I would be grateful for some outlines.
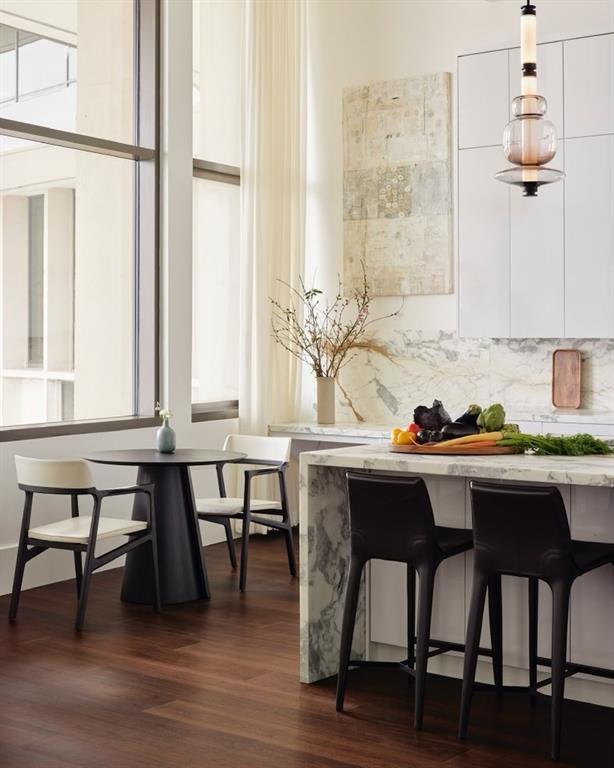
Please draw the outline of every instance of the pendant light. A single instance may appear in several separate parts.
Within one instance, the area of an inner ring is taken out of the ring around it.
[[[556,156],[557,138],[554,125],[543,117],[547,110],[547,101],[537,90],[536,39],[536,6],[528,2],[521,8],[521,61],[522,65],[521,94],[512,101],[512,110],[514,117],[506,126],[503,136],[503,149],[506,159],[515,166],[496,173],[496,178],[501,181],[522,187],[526,196],[532,197],[537,196],[538,187],[545,184],[556,182],[564,177],[564,172],[545,165]]]

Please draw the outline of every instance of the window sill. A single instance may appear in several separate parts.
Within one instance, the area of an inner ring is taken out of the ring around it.
[[[192,423],[219,420],[236,419],[239,415],[239,405],[237,400],[222,401],[202,404],[192,404]]]
[[[18,426],[12,426],[0,427],[0,442],[9,442],[45,438],[66,435],[72,435],[96,433],[154,427],[159,425],[159,419],[154,416],[130,416],[113,419],[99,420],[70,421]]]

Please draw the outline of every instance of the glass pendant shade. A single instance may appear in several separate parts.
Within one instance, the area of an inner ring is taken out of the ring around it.
[[[522,116],[509,122],[504,130],[503,141],[503,149],[506,159],[513,164],[524,166],[539,166],[547,163],[554,158],[557,148],[557,139],[554,125],[548,120],[535,116]]]
[[[555,157],[557,149],[557,137],[554,125],[544,117],[547,111],[547,100],[537,92],[536,37],[536,21],[535,6],[529,3],[522,7],[521,24],[521,55],[522,67],[521,94],[512,101],[512,111],[514,118],[505,127],[502,144],[505,157],[514,167],[506,169],[496,174],[498,180],[523,187],[525,196],[536,196],[539,186],[557,181],[564,177],[564,172],[544,166]]]

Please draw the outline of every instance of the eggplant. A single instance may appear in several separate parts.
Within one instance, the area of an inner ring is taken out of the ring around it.
[[[434,443],[441,442],[444,438],[442,430],[433,430],[423,429],[417,433],[416,438],[418,444],[423,445],[427,443]]]
[[[477,426],[477,421],[482,409],[479,405],[475,404],[470,404],[467,408],[465,412],[455,420],[456,423],[467,424]]]
[[[413,421],[419,426],[426,430],[437,431],[441,430],[444,425],[451,422],[451,418],[441,402],[435,399],[431,408],[423,405],[418,406],[414,411]]]
[[[451,422],[445,425],[441,430],[444,440],[448,440],[467,436],[471,435],[478,434],[480,430],[477,424],[471,424],[458,421],[454,422]]]

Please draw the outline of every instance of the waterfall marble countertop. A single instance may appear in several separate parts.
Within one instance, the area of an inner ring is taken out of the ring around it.
[[[319,466],[416,474],[504,480],[519,482],[534,482],[614,488],[614,456],[593,456],[575,457],[539,456],[522,454],[483,456],[455,456],[396,453],[392,452],[389,444],[370,445],[306,452],[300,455],[301,476],[303,483],[308,483],[307,472],[309,466]]]

